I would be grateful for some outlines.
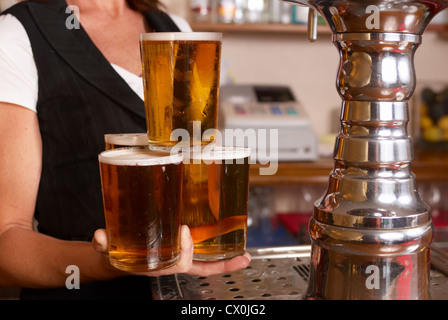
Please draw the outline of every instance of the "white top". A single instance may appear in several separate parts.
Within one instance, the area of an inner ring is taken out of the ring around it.
[[[38,75],[36,65],[34,60],[30,41],[26,32],[23,26],[14,16],[7,14],[0,17],[0,101],[20,105],[36,112],[36,107],[38,95]],[[117,65],[111,64],[115,70],[140,97],[143,101],[143,87],[142,78],[124,69]],[[173,20],[182,32],[192,32],[191,28],[186,20],[178,16],[170,15]]]

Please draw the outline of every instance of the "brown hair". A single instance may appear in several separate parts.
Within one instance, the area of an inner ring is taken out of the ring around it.
[[[160,10],[165,7],[161,4],[160,0],[126,0],[130,8],[134,10],[142,12],[147,11],[155,11]]]

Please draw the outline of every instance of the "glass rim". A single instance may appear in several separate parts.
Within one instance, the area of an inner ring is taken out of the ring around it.
[[[145,40],[154,41],[213,41],[222,41],[222,33],[218,32],[151,32],[149,33],[144,33],[140,34],[140,41],[147,41]]]
[[[98,155],[98,162],[114,165],[131,166],[149,166],[156,165],[179,164],[183,161],[183,154],[174,154],[137,147],[123,147],[114,149],[103,151]]]
[[[114,134],[113,133],[109,134],[104,134],[104,137],[105,143],[116,145],[130,146],[139,145],[139,146],[144,145],[148,145],[148,138],[147,133],[118,133]]]

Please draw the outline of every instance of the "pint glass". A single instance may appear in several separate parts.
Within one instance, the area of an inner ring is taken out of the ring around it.
[[[211,261],[231,258],[245,253],[246,241],[248,206],[249,176],[249,163],[250,149],[244,148],[214,147],[209,151],[202,150],[198,154],[194,151],[184,155],[182,197],[182,223],[189,226],[194,245],[193,259],[198,260]]]
[[[144,95],[148,138],[152,148],[168,150],[172,146],[182,143],[187,146],[194,144],[206,145],[211,137],[207,136],[206,130],[217,128],[221,48],[222,33],[204,32],[194,32],[190,33],[180,32],[162,32],[160,33],[149,33],[140,35],[140,42],[143,73]]]
[[[109,242],[108,246],[110,263],[117,268],[126,271],[140,272],[157,270],[169,267],[178,261],[180,252],[180,205],[182,169],[182,156],[169,154],[138,148],[120,148],[102,152],[99,159],[106,227]]]
[[[104,134],[105,146],[105,150],[114,149],[124,147],[139,147],[144,148],[148,147],[148,138],[147,133],[124,133],[120,134]]]

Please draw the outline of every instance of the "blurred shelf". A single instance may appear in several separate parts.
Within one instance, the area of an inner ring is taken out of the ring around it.
[[[414,159],[411,163],[413,172],[416,174],[417,181],[428,182],[441,182],[448,181],[448,149],[426,149],[416,148],[414,151]]]
[[[259,169],[269,165],[252,164],[250,168],[250,185],[269,185],[292,184],[326,184],[328,181],[329,175],[333,167],[334,162],[333,159],[327,158],[323,158],[316,161],[296,162],[279,162],[277,172],[273,175],[260,175]]]
[[[448,34],[448,24],[430,24],[427,28],[427,30],[436,32],[446,34]]]
[[[203,23],[191,23],[191,26],[194,31],[206,31],[221,32],[256,33],[274,33],[297,34],[307,34],[307,24],[245,24],[223,23]],[[318,34],[330,34],[330,29],[325,25],[319,25],[318,28]]]
[[[264,165],[256,164],[251,165],[250,172],[250,181],[251,185],[271,185],[294,184],[328,184],[329,175],[334,166],[334,160],[331,158],[323,158],[310,162],[279,162],[276,174],[272,175],[260,175],[259,169]],[[416,149],[414,152],[414,159],[411,163],[413,173],[416,175],[417,182],[448,182],[448,150],[430,150]]]
[[[194,31],[199,31],[239,33],[272,33],[295,34],[307,34],[307,24],[276,24],[272,23],[252,24],[219,23],[204,22],[198,23],[192,22],[191,26]],[[431,24],[427,27],[427,31],[436,32],[448,36],[448,24]],[[330,28],[326,25],[318,25],[318,34],[331,34]]]

